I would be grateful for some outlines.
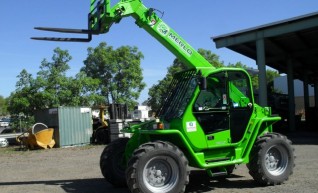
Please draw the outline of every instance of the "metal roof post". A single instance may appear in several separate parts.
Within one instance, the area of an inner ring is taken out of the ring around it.
[[[289,131],[295,131],[295,102],[294,85],[294,75],[293,62],[292,58],[289,58],[287,62],[287,75],[288,87],[288,91],[289,101],[288,99],[289,107],[289,115],[288,117]]]
[[[264,106],[262,107],[267,106],[267,88],[266,73],[265,54],[264,40],[263,38],[256,40],[257,58],[257,62],[259,73],[259,105]]]
[[[310,105],[309,98],[309,92],[308,83],[309,85],[308,81],[309,82],[308,78],[308,74],[306,71],[304,75],[303,87],[304,91],[303,89],[304,93],[304,104],[305,110],[306,124],[308,119],[309,113],[309,109]]]
[[[315,97],[314,95],[315,99],[315,106],[317,110],[318,108],[318,79],[317,79],[314,84],[314,93]]]

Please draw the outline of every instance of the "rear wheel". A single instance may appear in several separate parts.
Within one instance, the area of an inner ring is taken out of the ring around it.
[[[126,172],[127,183],[129,188],[131,192],[136,193],[179,193],[185,191],[185,187],[189,181],[189,172],[188,161],[179,148],[169,143],[159,141],[157,142],[147,143],[142,145],[137,149],[135,151],[132,157],[128,163],[128,166]]]
[[[129,140],[129,138],[120,138],[112,142],[107,146],[106,147],[101,155],[100,160],[100,165],[101,171],[106,180],[113,185],[117,187],[122,187],[126,186],[125,170],[126,168],[124,157],[125,148],[127,143]]]
[[[287,180],[293,172],[295,156],[294,155],[294,150],[291,145],[291,141],[284,136],[280,134],[276,133],[270,133],[265,135],[258,138],[251,153],[250,162],[247,166],[249,170],[250,175],[254,178],[255,181],[263,185],[273,185],[280,184]]]

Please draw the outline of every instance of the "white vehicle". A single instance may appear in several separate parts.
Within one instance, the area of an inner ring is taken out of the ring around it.
[[[9,126],[9,122],[5,121],[0,121],[0,127],[8,127]]]
[[[10,120],[11,122],[10,118],[4,118],[0,119],[0,127],[8,127],[10,124]]]
[[[9,144],[8,140],[4,138],[0,138],[0,147],[8,147],[9,145]]]

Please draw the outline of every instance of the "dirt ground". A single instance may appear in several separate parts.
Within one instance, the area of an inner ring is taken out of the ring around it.
[[[124,188],[114,188],[104,180],[99,168],[99,157],[105,146],[87,146],[83,147],[64,148],[47,150],[25,151],[18,151],[17,147],[4,149],[0,148],[0,193],[79,193],[129,193],[129,190]],[[245,165],[239,165],[231,177],[224,179],[209,179],[205,173],[195,171],[191,172],[190,179],[190,183],[187,187],[186,192],[189,193],[199,192],[210,193],[223,193],[227,192],[238,193],[266,193],[270,192],[281,193],[318,193],[318,147],[317,138],[310,138],[313,139],[306,142],[298,138],[293,140],[297,143],[294,146],[297,157],[294,173],[286,183],[278,186],[261,187],[254,183],[253,179],[251,178]]]

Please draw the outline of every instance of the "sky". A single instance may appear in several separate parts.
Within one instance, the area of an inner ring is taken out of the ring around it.
[[[74,76],[84,66],[83,62],[87,56],[87,47],[95,47],[101,42],[106,42],[108,46],[116,48],[123,46],[137,46],[144,56],[141,65],[143,69],[144,80],[147,84],[138,101],[143,103],[148,97],[148,89],[164,77],[175,56],[146,32],[137,26],[132,18],[125,18],[118,24],[113,25],[109,33],[94,36],[92,41],[88,43],[54,42],[30,40],[30,37],[48,36],[53,37],[85,37],[85,35],[61,34],[34,30],[33,27],[54,27],[87,29],[87,17],[90,1],[85,0],[17,0],[15,1],[1,1],[0,7],[0,95],[7,98],[14,90],[20,72],[25,69],[35,77],[42,60],[46,57],[50,62],[55,48],[59,47],[64,50],[68,50],[73,59],[69,63],[71,68],[68,72],[68,76]],[[264,1],[248,0],[196,0],[144,0],[143,2],[147,7],[151,7],[164,12],[163,20],[192,46],[196,49],[201,48],[209,50],[218,55],[225,64],[240,62],[256,69],[255,61],[234,52],[226,48],[216,49],[215,44],[210,38],[213,37],[262,25],[318,11],[318,1],[314,0],[268,0]],[[119,2],[113,0],[112,4]]]

